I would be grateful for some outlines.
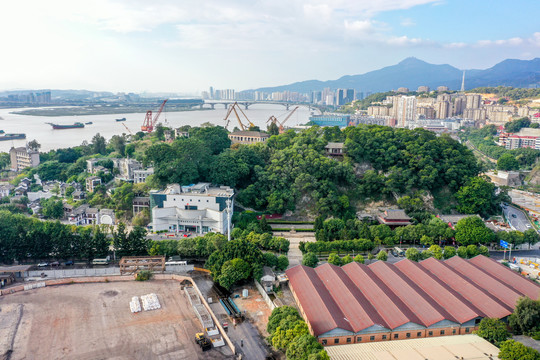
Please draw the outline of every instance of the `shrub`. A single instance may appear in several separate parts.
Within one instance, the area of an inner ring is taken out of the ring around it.
[[[147,270],[142,270],[138,272],[135,280],[138,281],[145,281],[149,280],[153,278],[153,274],[151,271]]]

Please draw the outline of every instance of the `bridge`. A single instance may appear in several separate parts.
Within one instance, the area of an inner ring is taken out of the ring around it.
[[[262,104],[283,105],[288,111],[290,108],[290,106],[300,105],[307,106],[309,110],[314,109],[321,110],[317,106],[307,103],[296,102],[274,101],[266,101],[244,100],[237,100],[239,101],[231,100],[204,100],[204,103],[196,106],[199,106],[200,109],[202,109],[206,106],[210,106],[214,110],[216,105],[223,105],[226,110],[228,107],[236,102],[247,110],[251,105],[256,104]]]

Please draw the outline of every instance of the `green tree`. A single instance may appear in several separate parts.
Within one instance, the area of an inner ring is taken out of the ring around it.
[[[519,163],[514,156],[510,153],[503,153],[505,154],[501,155],[497,161],[497,169],[507,171],[517,170],[521,167]]]
[[[459,246],[456,252],[459,257],[463,258],[467,258],[468,256],[467,251],[467,247],[465,246]]]
[[[456,255],[456,248],[452,246],[445,246],[443,254],[444,258],[444,259],[448,259]]]
[[[455,237],[456,241],[465,246],[473,244],[475,245],[480,244],[487,244],[492,240],[493,236],[493,232],[488,228],[487,228],[482,219],[476,216],[472,216],[459,220],[455,227],[456,232]]]
[[[423,235],[420,239],[420,244],[424,245],[425,246],[430,246],[434,244],[433,238],[427,235]]]
[[[377,260],[383,261],[387,261],[388,257],[388,255],[386,251],[382,250],[381,249],[377,255]]]
[[[531,247],[531,245],[534,245],[540,241],[540,235],[535,229],[531,228],[530,228],[523,233],[525,242],[529,244],[529,250]]]
[[[285,320],[287,322],[291,323],[302,319],[298,312],[294,307],[288,306],[282,306],[274,309],[271,314],[268,320],[267,327],[267,331],[271,336],[275,332],[280,323]]]
[[[38,143],[37,140],[34,139],[28,143],[28,147],[32,150],[37,151],[41,148],[41,144]]]
[[[44,199],[41,200],[42,212],[43,216],[49,219],[59,219],[63,218],[64,214],[63,205],[62,201],[53,197],[54,198]]]
[[[289,261],[286,255],[279,255],[277,261],[277,263],[276,268],[281,271],[282,271],[286,270],[289,265]]]
[[[353,260],[353,259],[349,254],[345,256],[341,259],[342,261],[342,265],[345,265],[352,262]]]
[[[263,214],[261,217],[259,224],[261,231],[266,232],[271,232],[272,230],[272,228],[267,222],[266,216]]]
[[[411,248],[408,248],[405,253],[406,258],[413,261],[419,261],[421,256],[420,253],[417,248]]]
[[[319,261],[318,256],[314,253],[313,253],[310,252],[303,255],[302,264],[303,265],[314,268],[317,267]]]
[[[114,151],[118,152],[121,156],[125,156],[126,152],[125,153],[126,147],[126,140],[124,136],[114,135],[113,135],[109,142],[109,143],[114,150]]]
[[[97,133],[92,139],[92,150],[94,154],[98,154],[105,155],[106,153],[106,141],[104,137],[99,134],[101,133]]]
[[[478,246],[476,245],[471,245],[473,244],[466,246],[467,254],[467,258],[471,258],[477,256],[478,254]]]
[[[498,202],[498,198],[495,194],[496,187],[493,183],[481,177],[476,177],[470,179],[466,184],[459,189],[455,196],[459,204],[457,209],[460,213],[469,214],[480,214],[481,216],[485,216],[499,212]]]
[[[480,323],[478,330],[476,334],[494,344],[498,346],[498,345],[506,340],[509,336],[506,324],[497,318],[483,318]]]
[[[331,253],[328,258],[328,263],[338,266],[341,266],[342,264],[342,260],[337,253]]]
[[[428,250],[430,251],[433,257],[440,260],[443,259],[443,252],[440,246],[436,245],[431,245]]]
[[[501,343],[500,347],[500,351],[498,357],[502,360],[540,360],[540,353],[534,349],[526,346],[520,343],[510,339],[505,341]]]
[[[360,254],[359,254],[355,256],[353,260],[356,262],[363,264],[365,263],[365,261],[364,257]]]
[[[518,300],[513,313],[509,318],[509,324],[515,334],[523,334],[528,335],[540,331],[540,300],[533,300],[527,297],[523,297]]]
[[[487,246],[484,245],[480,245],[477,250],[478,254],[488,257],[489,257],[489,250]]]
[[[275,122],[271,122],[269,126],[268,124],[267,131],[269,135],[278,135],[279,133],[279,129]]]
[[[219,284],[223,287],[228,290],[236,283],[241,280],[249,278],[251,274],[251,269],[250,264],[239,258],[235,258],[235,259],[227,261],[223,264],[220,275],[216,279]]]

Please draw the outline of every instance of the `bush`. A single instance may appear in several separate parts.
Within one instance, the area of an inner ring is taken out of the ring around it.
[[[153,278],[153,274],[151,271],[147,270],[142,270],[138,272],[135,280],[138,281],[145,281],[149,280]]]
[[[498,346],[501,343],[508,339],[509,335],[506,324],[497,318],[483,318],[480,323],[478,330],[476,333],[478,335],[492,343]]]
[[[317,265],[319,261],[319,260],[316,254],[311,252],[310,252],[303,255],[302,264],[309,267],[315,268]]]
[[[540,353],[534,349],[526,346],[520,343],[513,340],[507,340],[501,343],[499,355],[498,355],[501,360],[540,360]]]

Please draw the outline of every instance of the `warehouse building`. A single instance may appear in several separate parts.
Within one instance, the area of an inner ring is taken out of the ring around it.
[[[314,269],[301,264],[286,271],[294,298],[312,334],[324,345],[332,345],[441,336],[471,334],[477,327],[483,317],[493,317],[505,320],[511,314],[518,299],[523,296],[540,299],[540,286],[486,257],[480,255],[468,261],[457,256],[444,261],[431,258],[418,263],[405,259],[393,264],[380,261],[367,265],[354,262],[341,267],[326,263]]]

